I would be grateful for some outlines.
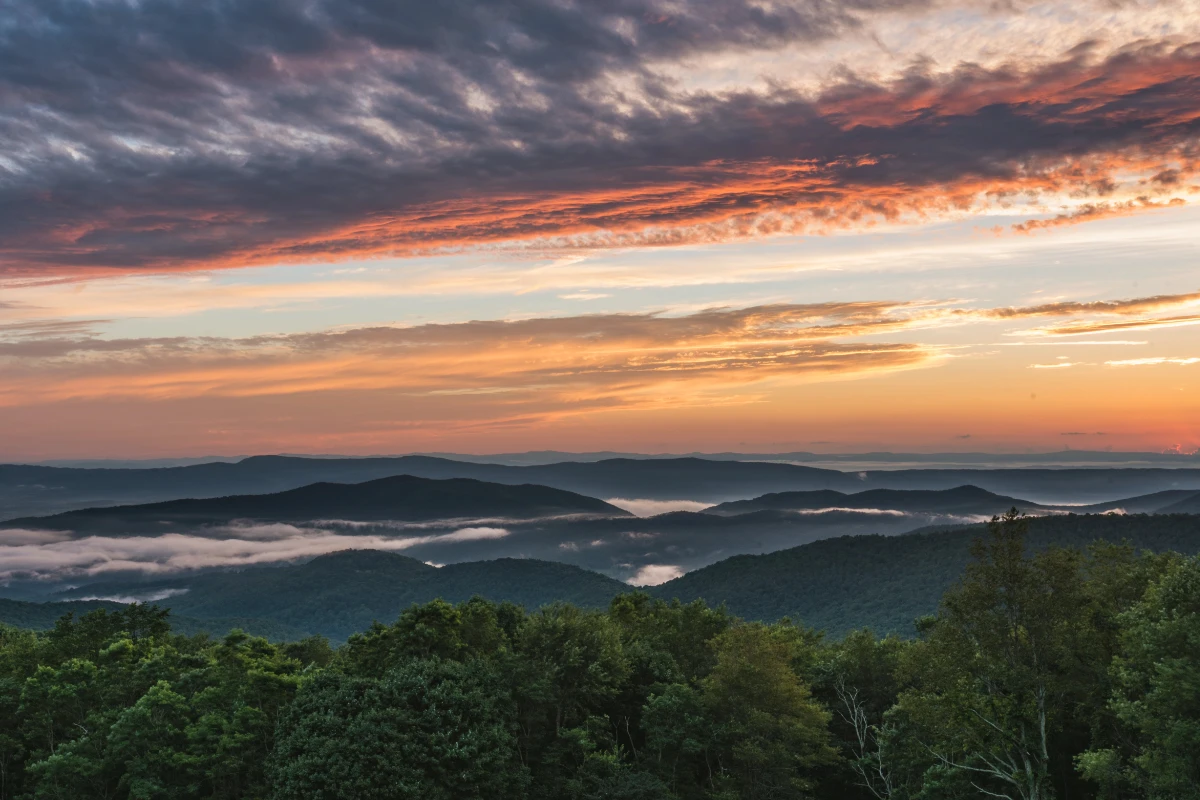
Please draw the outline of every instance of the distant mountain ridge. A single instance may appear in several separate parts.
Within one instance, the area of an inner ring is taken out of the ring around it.
[[[280,453],[275,455],[313,459],[360,459],[423,456],[463,462],[520,466],[543,465],[566,462],[591,462],[621,458],[649,460],[654,459],[698,458],[708,460],[793,462],[803,464],[859,464],[863,463],[922,464],[939,467],[969,465],[986,468],[1031,466],[1057,466],[1106,464],[1117,466],[1165,466],[1172,467],[1200,465],[1200,453],[1154,452],[1068,449],[1030,453],[992,453],[980,451],[921,453],[882,451],[850,453],[819,453],[810,451],[758,452],[723,451],[719,452],[697,451],[669,453],[644,453],[625,451],[572,451],[550,450],[482,454],[457,453],[446,451],[362,455],[303,453]],[[53,459],[27,463],[32,466],[119,469],[184,466],[214,462],[237,462],[253,456],[243,454],[233,456],[221,455],[133,459]]]
[[[871,509],[940,514],[977,515],[994,515],[1013,507],[1023,512],[1052,510],[1051,507],[989,492],[976,486],[965,485],[945,490],[912,490],[874,489],[850,494],[832,490],[771,493],[748,500],[728,502],[706,509],[705,513],[726,515],[768,510],[778,510]]]
[[[430,479],[401,474],[356,484],[318,483],[278,493],[172,500],[149,504],[85,509],[44,517],[20,518],[0,523],[0,527],[32,527],[55,530],[116,528],[120,532],[136,532],[140,523],[152,533],[162,532],[161,524],[217,524],[243,518],[267,522],[289,522],[331,519],[366,521],[394,520],[420,522],[434,519],[503,517],[524,518],[577,514],[595,514],[620,517],[629,513],[605,502],[568,491],[541,486],[496,484],[470,479]]]
[[[831,489],[849,493],[878,488],[940,490],[970,484],[998,494],[1024,498],[1035,503],[1096,503],[1167,490],[1200,490],[1200,468],[943,469],[903,469],[848,472],[787,463],[686,458],[628,458],[522,466],[469,462],[424,456],[389,458],[306,458],[282,456],[255,456],[233,463],[207,463],[188,466],[142,469],[90,469],[0,464],[0,518],[38,516],[86,507],[151,503],[185,497],[198,498],[279,492],[318,482],[357,483],[400,474],[436,479],[467,478],[507,484],[536,484],[602,498],[688,499],[716,503],[745,499],[766,493]]]

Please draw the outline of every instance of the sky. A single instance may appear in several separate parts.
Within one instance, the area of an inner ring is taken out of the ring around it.
[[[10,0],[0,18],[0,461],[299,453],[507,452],[527,450],[908,452],[1106,450],[1194,452],[1200,440],[1200,0],[1005,0],[796,0],[532,0],[417,2],[398,0]]]

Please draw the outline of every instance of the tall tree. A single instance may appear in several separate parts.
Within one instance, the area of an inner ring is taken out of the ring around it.
[[[814,771],[836,759],[828,732],[829,714],[811,695],[810,689],[794,668],[800,638],[759,624],[738,624],[715,638],[716,664],[697,688],[674,683],[648,702],[645,714],[648,744],[677,794],[684,797],[701,796],[738,798],[746,800],[801,797],[813,787]]]
[[[1055,750],[1054,741],[1084,676],[1091,673],[1089,659],[1095,648],[1094,632],[1084,616],[1087,608],[1082,554],[1075,550],[1050,549],[1028,559],[1025,552],[1026,521],[1014,510],[990,522],[988,536],[974,543],[974,559],[961,582],[944,594],[938,615],[928,626],[925,641],[913,651],[914,687],[901,695],[900,707],[920,728],[927,751],[942,771],[964,778],[982,795],[1017,800],[1046,800],[1054,796],[1054,764],[1064,756]]]
[[[1143,599],[1122,617],[1121,648],[1111,667],[1116,684],[1111,707],[1121,723],[1122,736],[1115,746],[1088,751],[1078,759],[1083,773],[1102,785],[1110,796],[1144,797],[1153,800],[1195,800],[1200,797],[1200,558],[1171,563],[1163,576],[1149,587]]]

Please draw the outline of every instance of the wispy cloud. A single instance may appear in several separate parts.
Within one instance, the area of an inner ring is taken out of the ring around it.
[[[640,567],[635,574],[626,581],[629,585],[638,586],[656,586],[682,576],[684,572],[681,567],[674,565],[665,565],[653,564]]]
[[[1092,42],[1062,42],[1051,57],[985,64],[949,52],[883,77],[834,68],[819,87],[782,81],[705,91],[673,77],[696,57],[761,53],[864,35],[874,19],[938,12],[927,0],[859,0],[853,4],[635,1],[615,4],[458,3],[402,17],[361,1],[196,6],[161,0],[134,4],[17,0],[0,35],[9,66],[0,77],[0,251],[9,274],[36,275],[230,267],[489,247],[512,248],[647,246],[855,228],[878,222],[963,216],[999,206],[1045,208],[1061,197],[1084,205],[1022,228],[1055,226],[1182,201],[1194,172],[1195,97],[1200,55],[1191,39],[1139,37],[1104,51]]]
[[[1168,364],[1185,366],[1200,363],[1200,357],[1188,357],[1184,358],[1176,357],[1149,357],[1145,358],[1120,360],[1112,360],[1104,362],[1108,366],[1120,367],[1143,366],[1152,366]]]
[[[1030,220],[1012,225],[1011,229],[1016,232],[1029,234],[1037,231],[1119,216],[1125,216],[1147,210],[1185,205],[1186,201],[1182,198],[1177,197],[1164,201],[1156,201],[1144,196],[1132,200],[1113,202],[1099,202],[1087,203],[1049,218]]]
[[[1141,298],[1079,302],[1066,301],[1035,306],[995,309],[983,313],[997,319],[1022,319],[1042,317],[1093,317],[1087,320],[1066,322],[1015,332],[1020,335],[1064,337],[1115,332],[1186,326],[1200,323],[1200,315],[1189,314],[1185,315],[1149,316],[1154,314],[1200,306],[1200,292],[1174,295],[1163,295]]]
[[[149,574],[168,574],[192,569],[245,566],[298,560],[347,549],[402,551],[429,544],[448,544],[506,537],[510,532],[501,528],[468,528],[444,534],[423,536],[340,535],[325,530],[283,525],[272,525],[243,530],[238,539],[171,533],[150,537],[112,537],[90,536],[75,538],[57,532],[3,531],[0,537],[0,580],[93,576],[119,572],[139,572]]]
[[[712,503],[684,499],[672,500],[657,500],[638,498],[610,498],[607,502],[641,517],[648,517],[670,512],[683,511],[698,512],[710,507]]]
[[[1083,318],[1021,333],[1051,336],[1200,322],[1198,316],[1142,316],[1200,304],[1200,293],[1139,298],[976,309],[935,302],[862,301],[704,309],[690,314],[603,314],[393,327],[373,327],[237,339],[208,338],[122,339],[60,336],[53,329],[41,337],[0,338],[7,379],[0,389],[0,406],[18,406],[66,400],[126,398],[153,400],[389,391],[413,398],[459,398],[514,413],[523,408],[539,413],[657,407],[747,401],[728,392],[768,380],[791,382],[908,369],[936,363],[945,352],[937,346],[879,339],[946,327],[1050,317]],[[1034,364],[1034,369],[1065,369],[1076,364],[1063,357],[1053,364]]]
[[[573,293],[559,295],[560,299],[571,300],[593,300],[606,298],[611,296],[609,294],[596,292],[575,292]]]
[[[1159,328],[1183,327],[1200,324],[1200,315],[1176,316],[1113,321],[1101,321],[1072,323],[1035,329],[1024,333],[1057,336],[1073,336],[1122,331],[1145,330]]]
[[[843,343],[837,339],[904,328],[912,324],[892,303],[832,303],[707,310],[690,315],[620,314],[364,329],[237,340],[47,340],[0,343],[0,357],[9,357],[13,376],[0,390],[0,403],[9,405],[57,399],[99,397],[255,396],[338,391],[400,390],[413,395],[495,396],[515,392],[570,396],[575,403],[606,405],[652,401],[657,386],[699,381],[733,386],[772,377],[797,378],[918,366],[937,354],[913,344]]]

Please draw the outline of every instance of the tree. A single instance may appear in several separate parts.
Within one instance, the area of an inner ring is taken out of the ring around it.
[[[1053,742],[1090,667],[1089,658],[1095,653],[1096,639],[1086,617],[1087,605],[1081,552],[1052,548],[1031,559],[1024,554],[1025,520],[1014,510],[990,523],[988,539],[975,542],[972,562],[961,582],[945,593],[937,618],[929,624],[924,642],[912,652],[916,687],[902,694],[899,705],[908,718],[917,723],[929,753],[943,771],[965,777],[984,796],[1046,800],[1054,795],[1052,776],[1056,760],[1065,760]]]
[[[1200,558],[1170,563],[1162,577],[1151,585],[1140,602],[1122,616],[1121,648],[1111,667],[1116,685],[1110,706],[1121,724],[1122,735],[1116,746],[1092,750],[1079,757],[1080,770],[1114,796],[1129,794],[1157,800],[1194,800],[1200,797],[1200,580]]]
[[[798,657],[795,646],[804,639],[758,623],[733,626],[715,639],[716,665],[698,689],[676,684],[650,699],[645,714],[648,740],[669,772],[672,788],[681,796],[692,796],[700,789],[712,796],[752,799],[798,797],[812,788],[814,771],[836,759],[827,727],[831,716],[812,697],[809,689],[792,666]]]
[[[513,729],[511,700],[486,663],[431,659],[409,661],[379,680],[325,672],[306,683],[279,723],[277,741],[268,763],[275,800],[297,800],[318,797],[330,800],[498,800],[522,797],[528,776],[519,761]]]
[[[545,608],[527,619],[518,634],[517,651],[521,661],[520,694],[528,709],[536,716],[540,708],[556,735],[564,728],[580,724],[593,714],[604,710],[605,704],[616,697],[629,672],[620,631],[607,615],[583,611],[573,606],[558,605]]]
[[[337,665],[342,670],[355,675],[377,676],[412,659],[436,658],[462,660],[494,655],[510,646],[510,641],[523,616],[519,608],[507,603],[499,606],[476,597],[457,606],[440,599],[406,609],[392,625],[373,624],[366,632],[353,635],[337,655]]]
[[[851,783],[878,800],[904,800],[919,791],[921,772],[911,769],[911,760],[900,753],[903,747],[898,721],[885,719],[886,712],[894,705],[903,686],[899,668],[910,643],[895,636],[878,639],[867,629],[851,632],[844,640],[825,646],[817,669],[818,681],[813,691],[832,711],[832,729],[852,775]]]

